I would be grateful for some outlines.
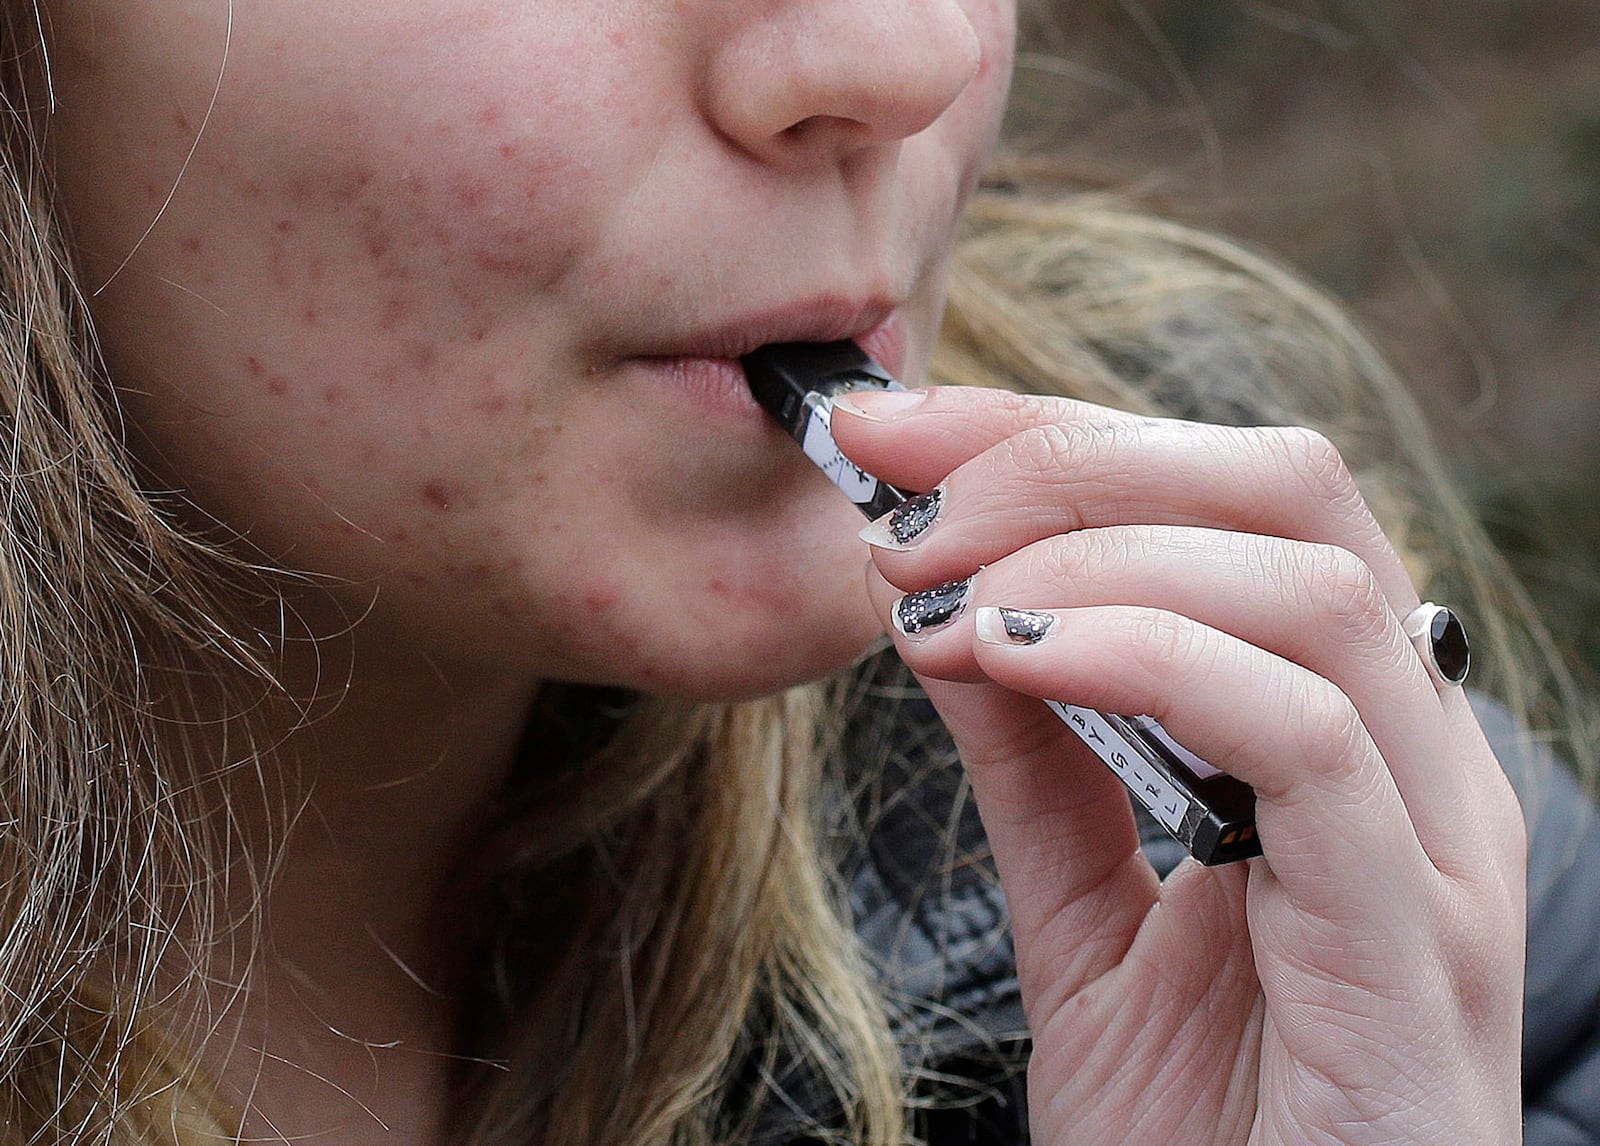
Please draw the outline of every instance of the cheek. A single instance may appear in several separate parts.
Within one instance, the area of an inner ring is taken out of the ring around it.
[[[214,295],[249,271],[259,300],[306,326],[350,315],[334,290],[340,280],[361,277],[377,286],[367,303],[387,330],[411,317],[418,304],[400,288],[406,284],[452,285],[457,305],[514,285],[526,294],[562,280],[584,245],[605,229],[607,209],[627,187],[628,140],[640,141],[644,110],[663,106],[646,91],[652,81],[645,67],[622,68],[607,56],[607,38],[573,16],[423,0],[385,14],[335,2],[313,20],[301,5],[250,7],[226,23],[191,16],[183,26],[185,49],[175,51],[168,23],[174,14],[90,2],[90,16],[68,16],[61,37],[65,106],[53,121],[63,180],[92,280],[104,281],[130,250],[139,252],[126,271],[150,285],[186,290],[224,306]]]
[[[277,561],[346,579],[354,613],[375,609],[442,651],[525,662],[537,645],[596,650],[596,663],[567,666],[582,676],[617,669],[632,679],[667,681],[667,600],[703,629],[707,602],[745,592],[754,580],[737,564],[708,578],[698,557],[637,561],[647,522],[610,522],[628,545],[605,544],[606,505],[626,505],[631,470],[604,465],[608,429],[572,409],[592,402],[582,367],[570,361],[569,275],[606,233],[614,207],[625,206],[633,121],[652,101],[569,79],[594,74],[641,79],[638,72],[552,58],[559,45],[544,45],[542,75],[569,77],[559,87],[485,65],[429,84],[429,51],[397,42],[382,57],[381,74],[332,69],[341,88],[293,73],[308,63],[284,38],[238,42],[226,85],[176,191],[162,209],[169,173],[182,168],[199,125],[185,113],[143,123],[125,99],[134,75],[106,75],[63,126],[86,251],[140,251],[95,304],[108,355],[155,469]],[[100,209],[130,177],[150,194],[123,213]],[[605,137],[593,128],[604,121],[630,125]],[[161,222],[139,241],[155,212]]]
[[[549,290],[571,271],[581,251],[605,230],[614,187],[624,182],[625,155],[600,148],[595,129],[618,94],[570,85],[496,84],[486,77],[441,99],[422,98],[396,76],[374,82],[404,92],[399,106],[351,97],[286,120],[310,125],[289,135],[279,135],[283,121],[258,122],[248,106],[231,109],[238,122],[220,124],[220,134],[234,145],[216,159],[217,196],[238,203],[262,246],[262,267],[276,291],[312,293],[324,278],[347,278],[371,283],[379,320],[390,327],[421,317],[403,288],[450,286],[454,305],[493,298],[498,291],[517,290],[523,300]],[[572,65],[549,61],[551,76],[569,72]],[[297,317],[312,322],[315,306],[296,307]],[[214,229],[215,218],[195,212],[203,229]],[[385,64],[407,72],[403,58]]]
[[[395,42],[376,73],[337,72],[345,88],[282,78],[298,62],[286,37],[240,43],[200,147],[137,258],[98,303],[100,324],[118,375],[143,397],[133,402],[177,478],[231,497],[227,484],[280,490],[284,501],[308,503],[293,519],[337,531],[402,531],[384,497],[420,512],[467,507],[479,494],[456,474],[501,470],[542,457],[561,418],[560,401],[540,379],[568,372],[559,355],[572,327],[562,284],[608,225],[612,191],[627,168],[619,147],[607,151],[593,126],[624,98],[611,84],[546,83],[487,54],[464,86],[458,63],[442,75],[436,46]],[[105,148],[136,130],[94,130],[129,110],[109,100],[83,110],[78,185],[87,202],[115,201],[104,182],[138,162],[136,181],[161,198],[163,170],[180,167],[196,125],[178,112],[139,148]],[[145,214],[107,215],[85,209],[87,251],[123,251],[137,242]],[[578,48],[544,44],[538,76],[588,76]],[[122,91],[130,77],[106,77],[105,91]],[[268,479],[237,481],[254,468]]]

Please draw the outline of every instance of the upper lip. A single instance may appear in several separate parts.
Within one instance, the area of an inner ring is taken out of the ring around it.
[[[838,295],[810,299],[697,326],[655,344],[637,357],[736,359],[768,344],[784,342],[830,342],[859,336],[888,319],[896,304],[882,299],[853,299]]]

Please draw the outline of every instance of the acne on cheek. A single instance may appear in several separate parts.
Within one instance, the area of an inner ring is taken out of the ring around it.
[[[493,105],[460,122],[444,120],[402,137],[401,155],[386,163],[376,159],[373,164],[404,173],[393,179],[375,180],[369,168],[332,176],[322,198],[336,212],[353,216],[360,249],[378,279],[413,282],[441,267],[474,275],[510,276],[535,289],[557,280],[569,264],[577,241],[571,236],[588,182],[585,165],[551,138],[515,130]]]
[[[291,388],[287,377],[280,373],[269,373],[258,357],[248,356],[245,363],[245,371],[251,378],[259,380],[269,394],[280,397],[288,394]]]
[[[620,601],[621,591],[616,584],[598,579],[590,585],[582,596],[583,605],[588,613],[597,615],[612,611]]]
[[[447,513],[453,508],[456,499],[449,487],[445,483],[438,481],[432,481],[424,484],[420,491],[420,499],[425,507],[439,513]]]
[[[378,148],[330,171],[311,165],[276,182],[244,181],[240,196],[259,200],[250,213],[264,217],[259,274],[276,295],[275,309],[300,327],[316,329],[360,320],[358,310],[368,309],[375,327],[387,334],[414,333],[410,354],[418,369],[431,365],[434,341],[485,342],[501,313],[496,303],[511,290],[509,314],[562,278],[581,242],[582,194],[590,190],[583,164],[550,141],[518,134],[495,108],[487,108],[468,122],[439,121],[428,132],[404,134],[401,154],[385,156]],[[184,239],[180,250],[195,271],[211,270],[201,234]]]
[[[603,645],[609,650],[610,668],[626,666],[630,674],[642,680],[648,680],[660,675],[657,666],[638,663],[643,643],[635,623],[621,607],[624,600],[624,587],[616,582],[598,576],[575,588],[556,594],[552,602],[564,628],[569,631],[568,641],[579,647],[595,647],[597,635],[603,636]]]
[[[509,398],[502,393],[488,392],[473,400],[473,410],[491,416],[496,416],[504,414],[510,406]]]
[[[180,281],[211,286],[215,278],[227,285],[215,297],[229,309],[247,295],[269,324],[245,357],[244,374],[258,392],[333,406],[359,404],[363,390],[436,388],[445,368],[458,375],[462,347],[487,343],[497,330],[521,325],[538,298],[569,270],[595,221],[592,128],[617,95],[582,83],[546,92],[524,74],[493,74],[504,49],[479,48],[490,67],[480,76],[481,91],[518,92],[518,99],[463,94],[446,101],[420,99],[376,117],[366,96],[336,92],[308,119],[309,133],[286,140],[263,126],[262,138],[279,146],[240,150],[214,161],[224,190],[203,215],[221,223],[214,232],[204,218],[175,242]],[[489,418],[513,413],[522,385],[502,378],[467,387],[470,398],[456,407]],[[571,61],[553,60],[550,75],[585,76],[582,53],[570,47]]]
[[[715,608],[723,612],[729,610],[780,615],[792,606],[785,593],[768,580],[759,577],[737,576],[726,573],[714,573],[705,583],[707,596],[716,603]]]
[[[440,342],[403,333],[404,324],[398,316],[409,309],[394,301],[379,329],[387,336],[366,362],[352,362],[342,373],[353,378],[353,384],[326,382],[327,368],[313,354],[297,351],[288,357],[268,357],[269,350],[244,355],[238,374],[254,389],[273,398],[300,398],[311,405],[308,424],[324,432],[334,426],[333,413],[346,409],[347,417],[362,419],[376,410],[386,419],[398,411],[410,409],[416,414],[403,423],[389,423],[394,431],[417,443],[434,439],[436,426],[453,433],[473,425],[487,428],[490,435],[501,434],[507,427],[506,416],[514,414],[527,419],[538,413],[535,396],[518,386],[523,375],[512,366],[497,364],[464,369]],[[467,345],[483,342],[486,331],[475,325],[467,335]],[[539,441],[560,430],[554,424],[539,426]],[[425,396],[421,405],[410,397],[395,399],[398,394]],[[527,438],[529,426],[522,426],[518,432]]]

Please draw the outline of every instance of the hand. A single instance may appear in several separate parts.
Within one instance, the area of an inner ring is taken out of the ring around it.
[[[841,402],[832,424],[841,447],[863,468],[906,489],[942,489],[935,523],[902,546],[880,532],[868,576],[875,605],[888,625],[901,595],[972,576],[966,606],[952,619],[895,640],[947,722],[966,764],[1012,911],[1022,992],[1036,1046],[1028,1078],[1037,1143],[1506,1143],[1520,1141],[1519,1039],[1522,992],[1525,836],[1517,803],[1459,688],[1437,691],[1400,625],[1419,595],[1332,446],[1309,430],[1224,428],[1137,417],[1070,401],[956,388]],[[1185,863],[1161,883],[1141,855],[1125,788],[1037,698],[1156,718],[1185,746],[1255,787],[1263,858],[1219,869]],[[1037,644],[1015,642],[995,622],[997,605],[1043,611],[1055,619]]]

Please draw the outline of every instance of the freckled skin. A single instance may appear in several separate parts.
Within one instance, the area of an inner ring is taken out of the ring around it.
[[[940,0],[982,48],[978,74],[926,130],[786,160],[739,115],[782,53],[844,63],[843,76],[869,74],[909,32],[869,25],[848,5],[799,24],[800,7],[612,0],[586,5],[439,0],[393,5],[235,1],[226,68],[203,135],[161,220],[144,235],[186,161],[219,76],[230,6],[198,0],[45,2],[59,106],[49,122],[64,202],[92,289],[138,250],[94,302],[101,339],[157,474],[275,557],[344,579],[353,611],[435,656],[527,673],[707,695],[754,694],[820,674],[853,657],[877,632],[862,587],[854,511],[760,418],[709,420],[694,401],[616,363],[699,327],[809,299],[871,293],[901,304],[913,383],[924,369],[942,294],[943,259],[956,217],[995,132],[1009,65],[1011,8],[987,0]],[[784,114],[833,123],[834,105],[804,89]],[[617,599],[597,610],[580,587],[614,582]],[[926,67],[895,81],[911,98]],[[720,590],[705,575],[714,553]]]

